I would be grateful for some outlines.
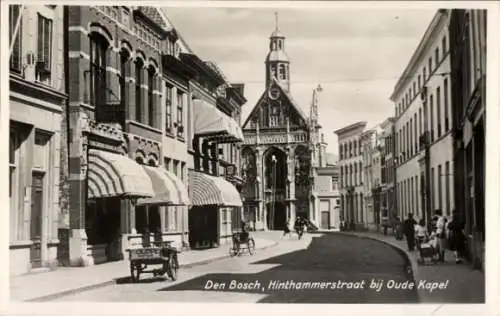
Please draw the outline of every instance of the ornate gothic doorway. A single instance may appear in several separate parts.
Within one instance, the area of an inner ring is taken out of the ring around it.
[[[286,183],[287,175],[286,154],[278,148],[272,147],[266,151],[263,158],[264,160],[264,189],[266,205],[266,216],[268,229],[274,230],[277,229],[283,229],[286,218],[286,207],[285,203],[286,193]]]

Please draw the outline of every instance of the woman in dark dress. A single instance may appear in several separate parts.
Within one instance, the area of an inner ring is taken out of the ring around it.
[[[464,226],[465,226],[458,212],[454,212],[452,217],[452,221],[448,224],[449,236],[449,248],[454,252],[455,258],[457,264],[462,262],[463,254],[465,250],[465,237],[463,233]]]

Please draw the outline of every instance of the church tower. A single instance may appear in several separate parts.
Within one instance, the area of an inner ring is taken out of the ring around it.
[[[313,195],[314,181],[316,174],[319,144],[318,103],[318,95],[321,90],[320,86],[314,90],[310,119],[293,98],[290,89],[290,61],[285,51],[285,38],[279,29],[277,12],[275,14],[276,26],[269,39],[269,51],[265,60],[266,74],[266,84],[263,92],[242,126],[245,142],[241,149],[242,165],[242,175],[246,183],[241,194],[244,198],[244,218],[256,229],[283,229],[287,221],[293,223],[297,216],[317,221],[319,217],[319,202],[317,196]]]
[[[278,81],[283,88],[288,92],[290,91],[290,71],[289,67],[290,63],[289,58],[285,51],[285,36],[281,33],[279,29],[278,19],[278,15],[279,14],[275,13],[275,18],[276,22],[275,30],[270,37],[269,52],[266,59],[266,89],[270,86],[274,78]]]

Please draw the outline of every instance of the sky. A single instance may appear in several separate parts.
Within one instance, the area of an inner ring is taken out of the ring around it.
[[[359,121],[366,121],[368,128],[381,123],[387,118],[394,115],[394,105],[389,99],[395,85],[405,68],[436,11],[435,9],[347,8],[264,8],[166,7],[164,11],[191,49],[202,59],[216,62],[231,83],[245,83],[245,96],[248,100],[242,111],[242,123],[246,119],[265,89],[265,60],[269,46],[269,37],[275,28],[275,12],[278,12],[279,29],[286,36],[285,49],[290,59],[291,95],[308,115],[312,97],[312,91],[320,83],[323,89],[319,97],[319,120],[328,145],[328,153],[339,154],[335,130]]]

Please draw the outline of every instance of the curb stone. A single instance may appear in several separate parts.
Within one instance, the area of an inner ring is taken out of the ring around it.
[[[66,296],[74,294],[88,291],[116,284],[120,278],[116,278],[114,279],[85,286],[60,292],[42,296],[25,300],[23,302],[44,302],[49,301]],[[189,268],[210,263],[231,257],[229,254],[224,254],[224,255],[208,259],[187,264],[180,264],[179,267],[182,268]],[[256,248],[256,251],[264,250],[278,245],[278,242],[274,241],[270,244],[261,248]]]

